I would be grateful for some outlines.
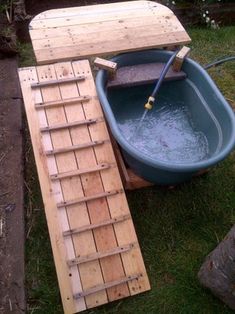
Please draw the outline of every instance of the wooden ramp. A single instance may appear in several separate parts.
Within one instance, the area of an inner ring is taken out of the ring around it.
[[[148,49],[153,48],[177,46],[185,44],[191,41],[187,33],[173,12],[167,7],[153,1],[131,1],[127,2],[123,2],[104,4],[70,8],[49,10],[38,15],[32,20],[29,27],[32,43],[38,65],[50,62],[94,56],[99,56],[124,52]]]
[[[19,74],[34,152],[41,188],[54,258],[65,313],[74,313],[112,301],[143,292],[150,289],[149,283],[127,202],[101,108],[97,97],[90,67],[88,61],[67,62],[20,69]]]

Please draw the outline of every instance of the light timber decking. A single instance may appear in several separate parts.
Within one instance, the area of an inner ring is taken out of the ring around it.
[[[149,283],[124,191],[100,104],[97,97],[90,67],[87,60],[72,62],[66,62],[49,65],[19,69],[19,75],[39,178],[57,274],[63,304],[65,313],[74,313],[119,299],[143,292],[150,289]],[[71,79],[85,74],[85,80],[75,80]],[[80,97],[85,95],[90,95],[83,102]],[[42,106],[53,102],[54,106]],[[42,104],[41,108],[36,108],[35,104]],[[45,84],[53,80],[53,84]],[[77,101],[69,102],[69,98]],[[95,145],[88,143],[100,143]]]
[[[170,9],[158,3],[151,1],[131,1],[127,2],[121,2],[63,9],[49,10],[38,15],[30,22],[30,34],[36,58],[38,64],[45,64],[50,62],[79,59],[92,56],[99,56],[123,52],[183,45],[190,42],[190,38],[178,19]]]

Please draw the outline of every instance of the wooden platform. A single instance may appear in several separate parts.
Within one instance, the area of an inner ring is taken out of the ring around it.
[[[146,84],[155,83],[159,78],[165,65],[164,63],[148,63],[146,64],[142,64],[131,66],[120,67],[112,78],[108,80],[107,88],[111,88],[128,87],[141,85]],[[186,78],[186,73],[182,71],[174,72],[171,66],[164,77],[164,81],[181,80]]]
[[[154,48],[177,46],[191,42],[190,38],[177,18],[169,8],[153,1],[131,1],[89,6],[50,10],[37,15],[30,23],[30,34],[36,58],[38,64],[45,64],[51,62],[65,60],[69,60],[93,56],[100,56],[110,54]]]
[[[57,274],[65,313],[74,313],[112,301],[143,292],[150,289],[149,283],[121,180],[100,105],[98,100],[88,60],[83,61],[58,63],[53,65],[40,66],[20,69],[19,74],[40,183]],[[88,95],[83,102],[82,97]],[[85,76],[81,81],[81,75]]]

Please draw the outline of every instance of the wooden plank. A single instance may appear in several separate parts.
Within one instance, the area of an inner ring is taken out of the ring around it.
[[[158,80],[163,69],[165,64],[163,63],[149,63],[147,64],[141,64],[132,66],[120,67],[117,71],[115,76],[113,79],[109,79],[107,84],[107,88],[136,86],[149,83],[153,83]],[[166,81],[186,79],[186,73],[182,71],[178,72],[173,71],[171,66],[164,79]]]
[[[160,20],[162,19],[156,19],[156,16],[146,15],[145,17],[145,13],[140,16],[135,17],[131,16],[126,17],[126,18],[122,16],[121,19],[122,22],[120,24],[120,19],[106,20],[98,22],[93,22],[89,24],[89,27],[85,24],[80,23],[78,21],[74,21],[75,25],[63,25],[50,28],[50,27],[43,28],[37,29],[31,29],[30,33],[32,41],[40,40],[48,38],[51,40],[53,38],[64,37],[69,34],[73,37],[80,34],[91,34],[96,33],[98,28],[102,32],[113,27],[116,30],[124,31],[128,27],[131,29],[136,29],[139,27],[147,26],[147,27],[151,26],[154,28],[161,28],[161,30],[168,32],[172,30],[172,25],[175,20],[177,24],[176,16],[171,15],[169,19]],[[182,25],[179,25],[177,31],[183,31],[184,29]],[[79,23],[79,28],[77,27],[78,23]]]
[[[84,264],[79,267],[79,272],[83,289],[87,289],[94,285],[98,285],[104,282],[100,265],[98,261],[93,261],[87,264]],[[85,202],[71,206],[67,211],[67,215],[69,223],[69,228],[64,229],[64,231],[70,229],[86,224],[91,223]],[[92,231],[85,233],[72,236],[75,253],[75,257],[82,254],[89,254],[96,251],[96,247]],[[64,201],[70,200],[76,197],[83,197],[84,193],[81,185],[81,181],[80,177],[72,177],[74,178],[64,180],[60,182],[63,191]],[[61,89],[66,88],[69,92],[67,98],[75,96],[72,92],[73,87],[77,83],[73,83],[64,85],[52,87],[44,87],[42,91],[44,101],[60,100],[62,95],[61,93]],[[74,152],[64,154],[55,156],[59,174],[60,173],[77,169],[77,164]],[[49,125],[52,124],[69,122],[66,115],[66,107],[64,107],[45,109]],[[55,149],[73,144],[69,130],[61,130],[60,132],[52,133],[51,136],[52,142]],[[102,291],[97,294],[85,297],[86,307],[92,307],[108,302],[106,291]],[[46,66],[44,67],[38,67],[37,69],[39,77],[42,81],[47,75],[52,76],[52,79],[59,79],[54,66]],[[73,106],[68,107],[76,107],[76,113],[83,112],[81,106]],[[75,113],[74,118],[79,119],[78,115]],[[82,134],[82,129],[87,127],[81,127],[80,134]],[[79,214],[79,221],[77,218]]]
[[[97,57],[94,61],[94,65],[100,69],[104,69],[113,74],[115,74],[117,69],[117,63],[101,58],[99,58]]]
[[[139,275],[134,275],[122,278],[121,278],[118,280],[108,283],[106,283],[102,285],[97,286],[83,292],[79,293],[75,295],[74,294],[74,299],[78,299],[85,296],[96,293],[105,289],[108,289],[127,282],[133,280],[137,280],[143,275],[141,274],[137,274]]]
[[[166,9],[168,13],[168,11],[166,7],[155,3],[154,2],[150,2],[146,3],[146,1],[133,1],[132,3],[127,1],[128,2],[122,2],[120,6],[120,2],[107,4],[105,6],[102,4],[97,4],[95,7],[94,5],[77,7],[71,7],[60,9],[49,10],[41,13],[36,16],[34,20],[40,20],[52,18],[57,18],[59,12],[59,16],[67,17],[80,14],[87,15],[87,14],[92,15],[98,15],[109,14],[115,12],[115,13],[119,12],[122,14],[123,12],[127,12],[130,10],[132,11],[133,9],[143,11],[141,10],[145,9],[147,5],[150,8],[160,8],[160,6],[161,6],[161,10],[162,10]]]
[[[152,8],[147,6],[137,8],[134,4],[133,0],[132,7],[128,10],[120,10],[120,8],[125,3],[121,2],[118,9],[114,9],[109,12],[102,10],[103,12],[98,13],[97,6],[95,5],[89,6],[92,10],[84,15],[81,11],[82,7],[75,7],[70,9],[74,9],[64,16],[60,9],[55,12],[55,16],[51,18],[45,18],[41,17],[39,20],[37,17],[32,20],[29,26],[29,29],[41,29],[47,27],[55,27],[58,25],[73,25],[77,18],[76,24],[91,24],[99,22],[104,22],[108,21],[124,19],[128,17],[154,16],[169,16],[174,14],[168,8],[164,6],[158,5]],[[107,6],[104,3],[102,6],[104,8]]]
[[[60,154],[73,151],[87,148],[92,147],[99,145],[101,145],[105,143],[105,141],[95,141],[91,142],[82,144],[74,145],[68,147],[64,147],[56,149],[54,149],[46,151],[45,152],[46,155],[51,155]]]
[[[86,124],[76,127],[59,129],[55,132],[41,132],[42,129],[60,125],[70,124],[78,121],[100,119],[103,115],[97,96],[94,83],[88,61],[73,64],[69,62],[61,63],[22,70],[22,84],[26,87],[28,95],[25,99],[30,105],[30,111],[26,110],[31,131],[32,136],[36,136],[40,146],[33,137],[33,144],[40,173],[39,177],[45,202],[45,207],[54,255],[65,313],[72,313],[97,306],[102,304],[148,290],[149,284],[127,202],[124,193],[106,126],[104,118],[98,123]],[[47,107],[37,112],[34,103],[66,100],[72,97],[78,97],[86,90],[91,95],[91,99],[81,104],[70,105],[55,107]],[[49,77],[53,80],[75,77],[83,72],[87,75],[86,81],[46,86],[31,90],[32,81],[45,81]],[[46,155],[45,152],[55,150],[61,151],[65,148],[101,141],[105,144],[85,148],[81,150],[63,152],[59,154]],[[67,261],[77,261],[73,267],[69,267]],[[131,243],[137,243],[130,250],[126,248]],[[100,165],[111,165],[104,170]],[[53,180],[56,175],[61,179]],[[45,179],[48,184],[44,185]]]
[[[95,195],[90,196],[86,196],[79,198],[78,198],[71,200],[65,201],[57,204],[57,207],[60,208],[66,206],[70,206],[76,204],[82,203],[99,199],[107,197],[111,197],[112,196],[123,192],[123,190],[121,189],[119,190],[113,190],[105,192],[95,194]]]
[[[41,39],[34,41],[34,51],[38,52],[48,51],[48,53],[53,54],[55,48],[56,51],[60,48],[63,53],[64,48],[72,47],[75,48],[80,46],[81,54],[87,53],[86,51],[92,51],[92,46],[94,54],[97,54],[96,50],[93,45],[97,45],[100,49],[100,53],[103,54],[101,49],[108,49],[108,45],[103,46],[105,42],[112,45],[106,53],[110,53],[110,51],[116,52],[117,47],[117,53],[120,49],[117,44],[119,43],[124,51],[126,48],[127,42],[128,40],[128,45],[136,46],[139,49],[143,44],[146,49],[149,45],[152,47],[156,46],[161,47],[162,43],[166,46],[166,40],[169,40],[169,43],[176,45],[175,32],[171,29],[169,30],[160,28],[160,30],[151,26],[144,26],[126,31],[114,30],[106,35],[107,31],[90,33],[91,34],[80,34],[69,37],[67,34],[63,37],[54,37],[51,39]],[[182,44],[187,38],[183,30],[177,33],[178,38],[177,45]],[[86,40],[89,36],[90,41]],[[90,56],[93,53],[89,52]],[[146,39],[146,44],[144,40],[144,39]],[[81,41],[84,43],[81,45]],[[148,36],[145,34],[148,33]]]
[[[122,253],[129,251],[135,246],[136,246],[136,243],[132,243],[127,245],[119,247],[116,247],[105,252],[100,252],[94,253],[84,256],[77,257],[73,259],[68,261],[67,264],[71,267],[80,264],[88,262],[99,259],[102,259],[106,257]]]
[[[90,97],[87,95],[83,95],[85,96],[75,97],[70,99],[66,101],[62,100],[53,101],[45,102],[36,103],[35,106],[36,109],[58,107],[58,106],[69,105],[85,102],[90,100]]]
[[[176,17],[170,9],[160,4],[149,1],[131,1],[117,4],[107,4],[88,6],[84,11],[84,7],[80,7],[63,10],[55,10],[43,13],[33,19],[30,24],[30,33],[36,57],[38,63],[45,63],[49,61],[56,61],[72,59],[91,56],[98,56],[116,53],[162,47],[180,45],[190,42],[190,38]]]
[[[106,220],[96,224],[91,224],[84,226],[72,230],[68,230],[64,232],[63,233],[64,236],[68,236],[72,234],[84,232],[88,230],[96,229],[105,226],[110,225],[116,223],[121,222],[127,219],[129,219],[131,218],[130,214],[125,215],[120,216],[110,219]]]
[[[188,43],[189,41],[187,37],[183,31],[178,36],[179,39],[176,44],[175,36],[174,32],[167,34],[162,34],[155,36],[140,37],[138,41],[130,39],[128,41],[128,47],[127,49],[126,36],[123,36],[122,40],[117,40],[115,39],[111,42],[106,40],[105,38],[97,44],[95,46],[95,51],[93,43],[85,43],[82,45],[76,45],[64,46],[62,50],[61,47],[52,47],[49,49],[44,49],[34,50],[37,60],[38,64],[47,63],[50,61],[61,61],[71,59],[78,59],[83,57],[100,56],[106,54],[115,54],[123,52],[128,52],[156,48],[168,47],[178,45],[182,45]]]
[[[190,52],[191,48],[185,46],[183,47],[182,47],[180,51],[177,54],[173,63],[172,67],[175,72],[179,72],[180,71],[185,58],[186,58],[186,57]]]
[[[102,163],[102,164],[96,166],[92,168],[88,168],[76,170],[71,171],[63,173],[57,174],[52,175],[50,176],[51,180],[59,180],[70,177],[77,176],[84,174],[95,172],[107,169],[112,165],[106,163]]]
[[[77,82],[85,79],[85,76],[83,75],[81,75],[76,78],[63,79],[59,80],[50,80],[43,82],[32,83],[31,86],[31,88],[37,88],[42,87],[55,85],[60,84],[65,84],[73,82]]]
[[[107,32],[107,30],[101,31],[96,30],[92,33],[86,34],[88,33],[80,34],[69,36],[66,33],[65,36],[55,37],[47,39],[48,38],[39,39],[34,41],[34,50],[48,50],[57,48],[61,49],[68,46],[74,46],[74,47],[81,45],[81,47],[81,51],[86,42],[91,48],[92,45],[96,45],[100,46],[103,41],[107,41],[107,42],[116,46],[118,42],[126,44],[127,36],[129,43],[134,42],[138,45],[138,41],[141,41],[141,45],[145,37],[148,41],[153,38],[157,39],[163,36],[175,39],[175,34],[171,27],[166,28],[166,27],[158,29],[155,25],[144,25],[137,28],[126,29],[120,30],[121,29],[114,30]],[[86,40],[88,36],[90,41]],[[80,44],[82,41],[83,45]],[[148,34],[148,36],[145,35]]]
[[[130,254],[126,253],[121,255],[124,268],[127,275],[132,275],[138,273],[142,273],[143,275],[138,281],[134,280],[128,284],[131,295],[139,293],[150,289],[150,287],[140,250],[138,248],[134,248]],[[92,74],[91,73],[87,75],[87,80],[79,83],[79,89],[80,93],[84,93],[87,89],[93,98],[92,104],[89,107],[87,104],[83,104],[84,111],[87,118],[96,118],[96,116],[100,114],[101,109],[100,104],[96,96],[96,90],[94,82],[92,78]],[[127,220],[120,225],[115,223],[114,228],[117,241],[119,246],[128,244],[129,243],[138,241],[137,239],[135,231],[132,220]],[[122,193],[107,199],[111,218],[120,215],[128,214],[130,213],[126,198],[124,193]],[[104,189],[106,191],[123,188],[119,172],[117,168],[111,168],[104,173],[100,173],[101,178]],[[115,159],[111,144],[107,143],[101,147],[95,147],[94,150],[97,162],[107,162],[111,163],[115,162]],[[88,127],[92,140],[97,140],[109,137],[106,125],[101,123],[98,125],[92,125]],[[88,61],[84,60],[82,61],[77,61],[72,63],[75,75],[86,70],[90,67]]]
[[[102,271],[104,282],[115,280],[125,275],[120,256],[111,256],[101,260],[100,264]],[[115,234],[112,226],[108,226],[93,230],[93,233],[97,251],[104,251],[117,246]],[[89,214],[90,220],[92,224],[97,223],[110,218],[109,209],[107,205],[107,200],[103,198],[99,198],[86,203]],[[100,177],[100,173],[94,173],[90,174],[85,174],[81,176],[81,182],[85,197],[90,197],[104,192],[103,186]],[[88,149],[75,151],[76,162],[79,168],[92,167],[98,164],[94,154],[94,148],[90,148]],[[80,119],[90,119],[84,113],[84,106],[88,105],[93,107],[93,103],[98,96],[92,97],[90,102],[82,104],[83,112],[79,111],[79,113],[75,107],[65,107],[66,116],[69,122],[73,122],[76,117]],[[79,131],[75,129],[71,130],[71,138],[74,144],[78,145],[86,142],[91,141],[89,127],[86,126]],[[129,296],[129,291],[127,285],[123,284],[118,287],[107,289],[108,301],[119,299],[125,296]],[[74,96],[78,96],[81,94],[76,83],[69,86],[61,86],[60,90],[61,94],[64,99]],[[71,63],[66,62],[66,63],[57,64],[55,65],[57,76],[63,75],[65,68],[67,73],[66,77],[71,77],[74,73]],[[95,286],[87,277],[83,287],[85,289]],[[93,80],[90,69],[89,67],[81,71],[85,73]],[[97,109],[97,114],[96,118],[102,116],[102,111],[100,105]],[[107,141],[101,146],[110,145],[108,136],[101,140]],[[89,308],[95,305],[87,303]],[[84,267],[85,264],[81,264],[79,268]],[[98,123],[102,126],[105,122]],[[114,197],[115,196],[111,196],[107,198]],[[95,296],[88,296],[91,298]],[[105,242],[104,239],[108,239]]]
[[[70,272],[67,267],[66,259],[75,255],[71,238],[68,238],[65,242],[61,233],[61,221],[63,221],[64,228],[70,228],[64,216],[64,211],[62,210],[58,212],[56,202],[62,194],[59,185],[52,185],[48,175],[49,169],[47,164],[41,153],[46,145],[51,145],[51,140],[48,135],[42,139],[39,132],[40,125],[40,121],[34,107],[34,99],[40,99],[41,95],[39,91],[33,93],[29,84],[33,81],[38,80],[36,70],[35,68],[19,69],[19,74],[22,91],[24,99],[30,133],[33,146],[34,154],[38,172],[45,210],[54,259],[64,309],[65,313],[72,313],[86,309],[84,299],[82,299],[78,302],[74,302],[73,297],[74,291],[81,291],[80,277],[78,272],[75,268]],[[51,158],[50,163],[51,169],[56,168],[55,160]],[[53,199],[52,195],[57,195],[57,197]],[[46,119],[43,120],[46,124]]]
[[[72,123],[66,123],[57,125],[49,126],[41,128],[40,129],[41,132],[46,132],[59,130],[69,128],[85,125],[90,125],[88,124],[96,123],[104,119],[101,118],[101,120],[99,119],[86,119],[78,121],[76,121]]]

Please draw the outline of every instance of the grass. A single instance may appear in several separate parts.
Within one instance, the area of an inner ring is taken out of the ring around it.
[[[216,247],[235,222],[235,153],[225,160],[207,174],[188,183],[182,185],[173,190],[154,187],[128,192],[127,196],[152,288],[150,292],[109,304],[87,312],[91,314],[120,313],[126,314],[131,313],[181,313],[185,314],[210,313],[234,313],[208,291],[201,287],[197,278],[197,273],[207,254]],[[26,188],[25,202],[26,201],[27,234],[26,247],[26,284],[28,296],[28,313],[41,314],[58,314],[63,312],[59,293],[42,201],[28,132],[26,127],[26,170],[25,174]],[[189,32],[193,40],[191,56],[202,64],[206,64],[221,56],[235,54],[235,27],[227,27],[215,31],[207,29],[190,29]],[[234,63],[229,63],[209,71],[211,75],[225,96],[233,102],[235,101],[234,87],[235,69]],[[31,45],[21,45],[21,66],[34,65]]]

